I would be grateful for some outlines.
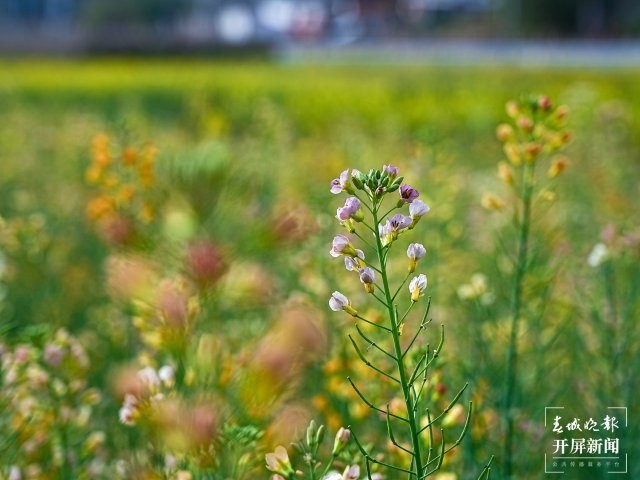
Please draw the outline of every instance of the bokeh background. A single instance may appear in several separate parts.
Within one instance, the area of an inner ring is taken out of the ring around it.
[[[381,399],[393,394],[362,366],[347,341],[354,322],[326,308],[332,290],[345,291],[355,304],[367,305],[366,293],[328,254],[332,237],[341,230],[332,216],[342,202],[329,193],[329,182],[347,167],[365,171],[394,163],[432,208],[413,234],[428,250],[421,267],[428,274],[434,325],[445,324],[448,333],[442,361],[430,384],[433,404],[443,409],[465,381],[470,385],[462,400],[475,402],[471,432],[436,479],[475,478],[492,453],[499,480],[503,435],[500,413],[504,385],[515,234],[508,204],[497,212],[482,207],[484,192],[509,197],[495,172],[505,157],[495,127],[508,119],[504,103],[525,94],[544,94],[569,108],[567,170],[547,185],[543,168],[532,228],[532,270],[525,287],[516,408],[516,479],[545,478],[544,459],[554,437],[544,423],[546,406],[563,405],[582,418],[604,416],[607,406],[627,406],[630,426],[620,431],[621,452],[628,453],[628,478],[640,478],[637,387],[640,376],[640,226],[637,205],[640,177],[640,3],[630,0],[499,1],[495,0],[248,1],[166,0],[0,0],[0,315],[3,417],[0,421],[0,478],[268,478],[263,454],[300,438],[311,417],[335,430],[351,424],[388,456],[384,421],[363,406],[344,378],[349,374],[369,383]],[[168,365],[175,378],[150,389],[137,372]],[[609,479],[605,470],[573,469],[566,478]],[[131,392],[139,397],[135,422],[121,416]],[[464,418],[456,408],[446,421],[458,431]],[[169,401],[152,404],[158,389]]]

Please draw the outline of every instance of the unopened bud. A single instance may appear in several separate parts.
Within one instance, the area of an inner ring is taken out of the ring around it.
[[[517,101],[511,100],[506,103],[506,107],[505,109],[508,116],[512,118],[516,118],[520,112],[520,107]]]
[[[553,158],[552,163],[547,173],[549,178],[554,178],[561,174],[567,167],[568,163],[567,158],[563,156],[557,156]]]
[[[316,440],[316,424],[314,420],[311,420],[308,426],[306,433],[306,437],[307,445],[312,449],[317,445]]]
[[[522,158],[519,147],[518,145],[511,143],[506,143],[503,148],[505,154],[510,161],[513,165],[518,166],[522,164]]]
[[[499,197],[492,193],[484,193],[481,200],[481,205],[485,208],[491,210],[499,210],[504,207],[504,203]]]
[[[373,293],[375,289],[375,284],[374,286],[375,278],[375,274],[373,270],[369,267],[365,267],[361,269],[360,268],[359,273],[360,281],[362,282],[367,293]]]
[[[526,116],[520,116],[517,120],[517,124],[520,129],[526,133],[529,133],[533,131],[534,124],[531,118],[530,118]]]
[[[561,122],[565,120],[569,112],[569,107],[566,105],[561,105],[554,111],[553,116],[556,121]]]
[[[320,425],[318,429],[317,430],[315,439],[316,443],[316,445],[320,445],[324,439],[326,429],[325,429],[324,425]]]
[[[527,161],[532,164],[538,156],[542,150],[542,146],[540,143],[532,142],[524,145],[525,156]]]
[[[508,124],[500,124],[496,130],[496,135],[498,139],[502,142],[506,142],[514,139],[515,133],[512,126]]]
[[[349,442],[351,438],[351,433],[349,429],[345,429],[344,427],[340,427],[335,437],[332,455],[337,455],[344,450],[344,449]]]
[[[545,95],[543,95],[538,98],[537,103],[538,107],[544,111],[548,111],[551,107],[552,106],[551,101],[549,97]]]

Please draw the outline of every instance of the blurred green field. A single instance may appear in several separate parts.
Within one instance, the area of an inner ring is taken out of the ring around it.
[[[238,422],[268,430],[264,448],[296,440],[292,427],[313,416],[335,428],[355,421],[384,432],[384,425],[354,409],[327,362],[346,357],[348,321],[331,316],[325,304],[332,290],[345,289],[357,300],[365,295],[341,278],[343,269],[326,255],[337,226],[332,219],[339,202],[329,193],[329,182],[346,168],[368,169],[391,163],[398,166],[432,210],[415,231],[428,252],[423,265],[429,277],[435,323],[447,324],[445,383],[451,391],[470,380],[479,420],[462,454],[451,460],[450,469],[465,478],[491,454],[499,455],[499,422],[494,419],[504,376],[506,308],[511,270],[501,246],[513,244],[508,215],[488,212],[479,205],[483,192],[505,193],[496,175],[496,164],[504,157],[494,129],[505,120],[504,103],[525,93],[543,93],[570,108],[569,168],[535,204],[533,252],[539,267],[527,289],[531,306],[522,337],[521,384],[517,395],[522,429],[517,447],[519,478],[543,478],[543,447],[538,448],[545,405],[576,404],[587,413],[611,403],[639,412],[635,393],[640,372],[638,246],[628,240],[640,225],[637,203],[640,179],[640,69],[597,70],[411,66],[336,66],[222,62],[202,60],[4,60],[0,62],[0,321],[6,346],[30,342],[42,349],[59,326],[78,336],[89,353],[88,382],[105,393],[95,411],[95,428],[108,432],[104,456],[106,464],[145,444],[144,436],[117,422],[121,401],[112,379],[120,365],[169,357],[142,339],[131,323],[137,312],[113,286],[113,261],[124,258],[144,259],[159,278],[179,275],[184,245],[197,238],[211,239],[223,252],[227,271],[215,288],[199,296],[199,311],[189,350],[214,336],[216,370],[230,362],[236,393],[198,383],[198,391],[230,396],[222,410]],[[96,191],[84,178],[92,159],[92,139],[101,132],[109,136],[112,151],[151,144],[157,149],[153,220],[140,227],[140,241],[132,245],[108,245],[85,213]],[[288,342],[300,340],[310,356],[302,355],[263,405],[252,405],[245,391],[266,338],[295,350]],[[495,298],[490,305],[473,305],[459,298],[458,288],[482,271]],[[313,313],[311,337],[284,338],[282,332],[305,311]],[[613,252],[609,266],[597,272],[586,263],[594,244],[605,241]],[[2,425],[7,458],[20,459],[9,425]],[[26,478],[103,478],[68,475],[49,476],[45,473]],[[1,457],[0,470],[4,476],[14,461]],[[158,460],[138,455],[140,466]],[[628,451],[630,458],[638,453],[638,441]],[[631,426],[628,446],[639,430]],[[166,478],[150,474],[123,478]]]

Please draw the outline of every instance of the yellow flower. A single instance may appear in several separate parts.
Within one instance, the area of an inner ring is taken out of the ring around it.
[[[505,107],[506,112],[511,118],[515,118],[519,115],[520,111],[520,107],[518,103],[518,102],[511,100],[506,103],[506,109]]]
[[[131,184],[124,184],[119,190],[116,196],[117,200],[119,204],[129,204],[135,195],[135,187]]]
[[[153,184],[155,179],[154,172],[154,163],[145,160],[142,164],[139,165],[138,170],[138,174],[141,184],[145,187],[149,187]]]
[[[530,163],[534,163],[536,159],[542,150],[542,146],[540,143],[532,142],[524,145],[524,149],[526,160]]]
[[[513,185],[514,179],[513,172],[511,168],[508,164],[504,162],[500,162],[498,165],[498,176],[505,184],[509,185]]]
[[[481,200],[481,204],[484,208],[492,210],[499,210],[504,207],[504,203],[499,197],[492,193],[484,193]]]
[[[521,165],[522,161],[522,157],[519,146],[513,143],[506,143],[503,148],[505,154],[510,161],[513,165],[517,166]]]
[[[499,140],[503,142],[511,141],[515,139],[515,133],[513,128],[511,125],[502,123],[498,126],[496,130],[496,135]]]
[[[555,178],[560,174],[567,168],[568,160],[566,156],[559,155],[552,159],[552,163],[547,173],[549,178]]]
[[[100,149],[105,148],[108,146],[109,140],[109,136],[104,133],[99,133],[93,137],[92,144],[94,149]]]
[[[92,165],[86,170],[85,175],[85,181],[90,184],[95,184],[99,182],[101,178],[103,172],[101,167],[97,165]]]
[[[104,181],[104,186],[108,188],[108,189],[112,189],[117,186],[120,182],[120,180],[119,176],[113,173],[112,173],[105,176]]]
[[[107,150],[100,150],[95,152],[94,153],[94,163],[98,166],[104,168],[108,167],[111,163],[111,158]]]
[[[124,165],[127,166],[131,166],[135,165],[136,162],[138,157],[138,154],[135,148],[131,147],[126,147],[128,148],[125,148],[122,154],[122,160]]]
[[[523,131],[527,133],[533,132],[534,124],[532,119],[524,115],[519,117],[518,118],[516,122],[519,128]]]
[[[101,196],[91,200],[87,206],[87,216],[92,220],[98,220],[114,212],[115,210],[115,206],[113,198],[106,196]]]
[[[155,213],[154,208],[150,203],[146,202],[142,207],[140,213],[140,218],[143,223],[148,224],[152,222],[155,216]]]

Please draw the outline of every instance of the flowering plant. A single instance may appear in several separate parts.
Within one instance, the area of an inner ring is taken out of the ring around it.
[[[352,428],[348,430],[364,460],[365,478],[383,478],[381,471],[394,471],[413,479],[424,479],[441,469],[446,455],[460,444],[469,427],[472,407],[469,403],[462,429],[452,441],[445,440],[446,414],[456,407],[467,385],[462,387],[445,409],[437,414],[429,407],[428,402],[433,373],[444,344],[444,326],[437,347],[433,350],[425,340],[427,328],[431,321],[428,317],[430,301],[426,301],[425,311],[417,325],[412,322],[411,312],[425,294],[428,286],[427,276],[422,273],[414,275],[419,261],[426,255],[426,248],[420,243],[409,243],[406,253],[408,264],[406,276],[395,289],[391,287],[390,270],[391,251],[400,237],[410,232],[429,210],[416,189],[404,183],[397,167],[385,164],[381,170],[371,170],[366,174],[356,170],[345,170],[331,184],[331,192],[335,194],[346,192],[349,196],[342,207],[338,208],[336,216],[349,235],[335,235],[329,254],[335,258],[343,258],[346,270],[356,273],[366,293],[374,298],[384,309],[387,319],[385,323],[368,319],[341,291],[334,291],[328,301],[332,311],[344,311],[355,319],[357,336],[349,334],[349,339],[360,360],[379,375],[383,381],[395,386],[401,393],[401,402],[376,403],[348,376],[348,381],[360,399],[372,410],[381,415],[386,424],[388,438],[394,449],[392,461],[375,453],[360,440]],[[266,460],[268,468],[277,473],[276,478],[292,478],[296,473],[285,456],[286,450],[281,447]],[[361,467],[349,464],[342,476],[337,472],[321,478],[359,478]],[[487,464],[479,478],[488,478],[490,468]],[[405,301],[401,295],[408,281],[408,296]],[[407,307],[401,316],[399,308],[402,304]]]
[[[548,96],[527,96],[520,101],[513,100],[506,103],[506,112],[513,122],[501,124],[497,127],[496,135],[503,144],[503,150],[510,163],[502,162],[498,163],[498,176],[512,192],[510,204],[516,229],[517,245],[513,258],[514,271],[509,306],[509,332],[504,397],[501,405],[505,428],[503,461],[504,478],[512,478],[514,469],[513,465],[515,430],[514,406],[518,379],[518,369],[520,318],[526,316],[527,299],[525,293],[525,282],[533,271],[531,247],[531,233],[534,217],[533,213],[536,197],[549,202],[554,200],[556,194],[540,178],[539,170],[547,164],[547,178],[550,183],[568,168],[568,158],[557,153],[571,141],[571,133],[565,128],[569,109],[566,105],[554,106]],[[501,198],[487,192],[482,199],[483,206],[489,209],[500,210],[507,205]]]

